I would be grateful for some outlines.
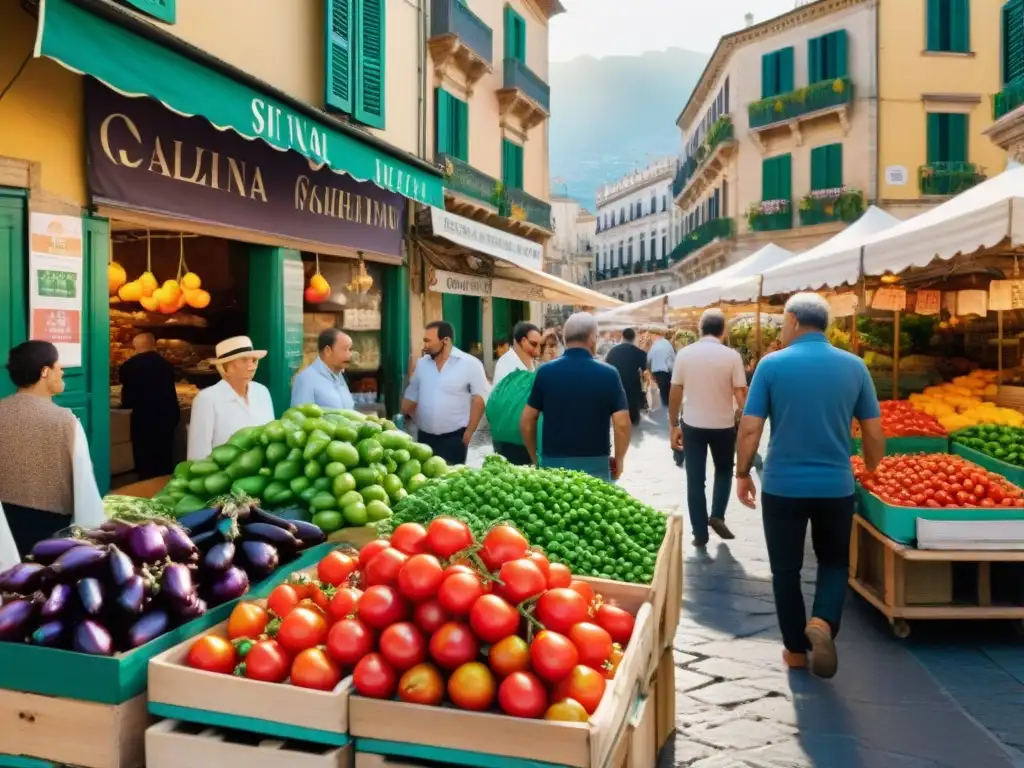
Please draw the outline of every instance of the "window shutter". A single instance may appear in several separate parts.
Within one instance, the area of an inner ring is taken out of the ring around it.
[[[451,138],[452,129],[450,123],[451,112],[450,105],[451,97],[444,89],[438,88],[434,90],[436,94],[435,105],[435,129],[436,136],[435,151],[439,154],[454,154],[452,149]]]
[[[515,12],[510,5],[506,5],[504,9],[504,23],[505,39],[504,58],[515,58],[516,44]]]
[[[525,20],[517,14],[516,19],[516,55],[519,61],[525,64],[526,60],[527,43],[526,38],[526,25]]]
[[[938,51],[942,50],[942,31],[941,8],[943,0],[927,0],[926,11],[926,50],[933,51]]]
[[[721,188],[722,192],[721,199],[722,210],[724,216],[728,217],[728,180],[723,179]]]
[[[969,0],[948,0],[950,8],[950,50],[956,52],[970,52],[970,5]]]
[[[945,158],[942,155],[943,150],[941,146],[942,121],[943,115],[935,113],[928,113],[926,125],[926,159],[928,166]]]
[[[762,98],[767,98],[776,94],[775,83],[775,54],[770,53],[762,55]]]
[[[383,129],[385,125],[385,68],[386,48],[385,41],[386,29],[385,8],[386,0],[359,0],[357,18],[356,85],[354,119],[375,128]]]
[[[811,150],[811,191],[818,190],[827,189],[827,175],[828,147],[816,147]]]
[[[459,159],[468,162],[468,102],[456,99],[453,102],[456,108],[457,128],[457,134],[458,140],[456,148],[456,154]]]
[[[777,167],[776,158],[769,158],[762,161],[762,200],[768,200],[775,199],[775,194],[777,190]]]
[[[788,47],[778,52],[779,69],[778,80],[778,93],[786,93],[794,90],[794,51],[793,47]]]
[[[808,84],[816,83],[824,79],[821,62],[821,58],[823,38],[812,38],[808,40]]]
[[[844,28],[833,33],[830,37],[830,43],[829,48],[831,59],[831,68],[828,76],[833,79],[845,77],[848,73],[848,35]]]
[[[777,199],[787,200],[791,200],[792,195],[791,188],[791,155],[787,154],[777,158],[778,166],[777,174],[779,194]]]
[[[837,143],[827,147],[826,157],[827,159],[826,188],[839,188],[843,186],[843,144]]]
[[[326,86],[325,103],[328,107],[348,113],[352,113],[352,67],[353,61],[351,28],[353,17],[353,0],[326,0],[325,11],[325,26],[327,33],[325,82]]]
[[[947,114],[947,155],[945,159],[951,162],[966,162],[968,158],[968,114]]]
[[[1024,77],[1024,0],[1009,0],[1002,9],[1003,84],[1006,85]]]

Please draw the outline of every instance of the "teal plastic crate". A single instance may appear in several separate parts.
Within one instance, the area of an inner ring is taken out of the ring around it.
[[[147,669],[150,658],[226,620],[237,601],[232,601],[212,609],[202,616],[175,629],[132,651],[112,657],[103,657],[25,644],[0,643],[0,688],[37,694],[108,704],[120,704],[144,692],[147,686]],[[263,581],[252,586],[250,596],[263,597],[287,578],[292,571],[308,567],[323,557],[335,545],[324,543],[308,550]]]
[[[959,443],[952,442],[952,452],[992,472],[999,474],[1018,487],[1024,487],[1024,468],[999,460]]]
[[[454,749],[444,748],[427,745],[359,738],[355,740],[356,753],[374,754],[384,757],[409,759],[424,763],[428,766],[463,766],[467,768],[565,768],[557,764]]]
[[[886,439],[886,455],[902,455],[918,453],[948,453],[950,449],[950,440],[946,437],[894,437]],[[861,438],[851,438],[851,456],[860,455],[861,451]]]
[[[883,534],[896,542],[910,546],[916,546],[916,523],[919,518],[936,521],[989,521],[1024,520],[1024,509],[1001,507],[955,508],[915,508],[890,506],[858,484],[857,491],[859,506],[859,513]]]

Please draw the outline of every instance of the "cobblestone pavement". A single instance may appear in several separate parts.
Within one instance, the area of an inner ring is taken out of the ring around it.
[[[839,641],[840,671],[832,681],[820,681],[803,672],[789,674],[783,667],[759,514],[733,502],[726,516],[738,539],[727,543],[714,539],[705,554],[694,551],[684,530],[684,595],[682,617],[674,642],[677,701],[676,730],[660,756],[659,768],[953,768],[1024,768],[1024,653],[1004,625],[964,628],[962,624],[936,628],[915,624],[911,640],[893,639],[886,622],[851,593]],[[638,497],[666,512],[685,516],[683,472],[672,463],[662,411],[657,411],[636,430],[621,483]],[[474,440],[469,463],[477,465],[491,449],[486,433]],[[804,581],[813,584],[813,556],[808,555]]]

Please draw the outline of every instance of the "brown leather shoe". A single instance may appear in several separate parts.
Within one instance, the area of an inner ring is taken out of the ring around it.
[[[817,676],[823,678],[831,678],[836,674],[838,666],[838,657],[830,625],[822,619],[814,617],[810,619],[805,629],[805,635],[811,645],[811,671]]]
[[[805,669],[808,664],[807,653],[796,653],[784,648],[782,654],[783,661],[787,668],[792,669]]]
[[[727,526],[723,519],[711,517],[709,520],[709,527],[716,532],[719,537],[724,540],[730,540],[735,538],[735,536]]]

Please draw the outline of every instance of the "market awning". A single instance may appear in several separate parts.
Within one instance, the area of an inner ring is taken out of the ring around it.
[[[230,130],[249,140],[261,139],[278,151],[296,151],[318,165],[327,164],[330,168],[429,205],[443,205],[443,183],[440,172],[433,173],[426,164],[399,150],[389,153],[380,142],[362,139],[314,108],[291,100],[268,85],[257,89],[242,80],[254,80],[240,71],[238,79],[225,73],[229,65],[210,66],[182,51],[191,50],[180,41],[97,0],[45,0],[41,3],[35,55],[51,58],[72,71],[91,76],[128,97],[151,97],[180,115],[203,117],[219,130]]]
[[[675,309],[696,309],[713,306],[723,302],[734,301],[757,301],[759,276],[766,270],[790,259],[795,255],[787,250],[770,243],[751,255],[707,277],[669,293],[668,298],[668,306]]]

